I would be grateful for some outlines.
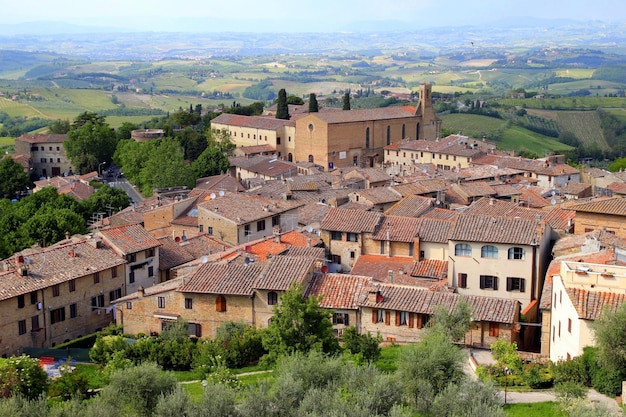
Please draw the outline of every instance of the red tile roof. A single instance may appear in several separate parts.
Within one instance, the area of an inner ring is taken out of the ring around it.
[[[387,281],[389,277],[389,271],[393,271],[394,275],[400,273],[404,274],[408,276],[412,272],[415,260],[411,257],[402,257],[398,256],[392,257],[388,257],[384,255],[364,254],[359,256],[351,270],[350,273],[354,275],[366,276],[371,277],[375,280],[380,281]]]
[[[164,237],[157,240],[162,244],[159,250],[159,270],[168,270],[174,267],[194,260],[195,258],[192,254],[188,252],[170,237]]]
[[[359,210],[341,209],[330,209],[322,221],[320,228],[323,230],[345,232],[359,233],[366,232],[373,233],[382,215],[378,212],[367,212]]]
[[[295,122],[290,120],[278,119],[274,117],[254,116],[248,116],[224,113],[222,113],[211,121],[212,124],[222,124],[234,126],[247,127],[269,130],[277,130],[285,126],[295,126]]]
[[[621,216],[626,216],[626,198],[610,198],[608,199],[599,199],[574,205],[570,207],[573,210],[580,212],[607,214]]]
[[[422,222],[422,219],[412,217],[400,216],[394,216],[384,215],[372,235],[372,240],[387,240],[399,242],[414,242]]]
[[[367,287],[371,279],[370,277],[347,274],[339,274],[331,273],[329,274],[318,274],[312,282],[307,291],[307,296],[316,296],[320,297],[319,305],[324,308],[350,310],[358,310],[357,302],[363,296],[363,292]]]
[[[410,274],[411,276],[418,277],[438,279],[447,279],[448,261],[425,259],[414,263],[413,269]]]
[[[125,255],[160,246],[161,242],[155,238],[139,224],[131,224],[127,225],[102,229],[99,232],[106,243],[114,247],[114,250],[119,251],[121,255]]]
[[[35,135],[28,134],[24,134],[15,139],[18,141],[29,143],[61,143],[67,140],[67,134],[33,134]]]
[[[254,293],[252,285],[264,268],[263,264],[252,263],[245,265],[234,263],[204,263],[178,288],[178,292],[197,293],[201,293],[250,296]]]
[[[386,214],[390,215],[419,217],[432,210],[434,205],[434,199],[429,197],[425,197],[417,195],[409,195],[399,201],[386,211]]]
[[[388,108],[365,109],[356,109],[343,111],[310,113],[309,115],[313,118],[319,119],[329,124],[366,121],[406,118],[414,117],[415,109],[411,112],[404,108],[400,107],[386,107]]]
[[[321,260],[294,256],[275,256],[268,260],[267,265],[260,274],[254,284],[254,288],[266,290],[285,291],[289,289],[293,283],[303,283],[311,277],[310,271],[312,273],[314,264],[319,263],[321,264]]]
[[[486,242],[510,244],[530,245],[539,241],[538,236],[538,229],[540,222],[536,220],[496,217],[462,215],[458,218],[450,239],[455,241]]]
[[[619,306],[623,304],[626,300],[626,295],[617,293],[592,291],[575,288],[566,288],[567,293],[578,314],[579,318],[587,320],[597,320],[605,310],[610,313],[616,312]]]

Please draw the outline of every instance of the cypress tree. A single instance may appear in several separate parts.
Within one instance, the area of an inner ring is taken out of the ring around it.
[[[285,89],[280,89],[278,95],[276,118],[279,119],[289,120],[290,118],[287,101],[287,94]]]
[[[315,93],[311,93],[309,99],[309,112],[318,112],[319,110],[318,101],[317,101]]]
[[[343,99],[343,110],[349,110],[351,109],[350,100],[350,92],[349,90],[344,94]]]

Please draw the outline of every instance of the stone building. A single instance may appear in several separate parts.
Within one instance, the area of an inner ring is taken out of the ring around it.
[[[63,144],[67,139],[67,134],[24,134],[15,139],[15,153],[21,155],[25,155],[29,161],[29,175],[33,178],[50,177],[59,176],[65,173],[72,173],[72,165],[67,156]]]

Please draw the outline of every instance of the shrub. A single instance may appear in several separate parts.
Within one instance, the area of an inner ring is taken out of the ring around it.
[[[49,396],[54,397],[59,396],[67,400],[73,397],[81,398],[85,398],[87,395],[89,380],[83,375],[75,369],[71,369],[70,365],[66,363],[60,367],[61,376],[53,381],[50,385],[48,392]]]
[[[46,391],[48,384],[48,374],[39,366],[39,361],[26,355],[11,357],[4,361],[0,365],[0,395],[5,396],[22,395],[25,399],[30,400],[36,399]]]
[[[344,348],[354,355],[360,354],[365,361],[376,361],[380,356],[381,352],[380,343],[382,342],[382,338],[379,333],[375,338],[368,333],[360,334],[355,326],[350,326],[344,330],[343,343]]]

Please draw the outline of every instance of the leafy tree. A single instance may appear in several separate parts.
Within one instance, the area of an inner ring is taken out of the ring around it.
[[[131,133],[133,130],[137,130],[139,127],[135,124],[128,122],[123,122],[121,126],[117,128],[116,132],[118,140],[123,140],[130,139],[131,137]]]
[[[222,173],[227,172],[230,166],[230,162],[223,152],[217,144],[211,144],[206,148],[192,164],[191,166],[196,178],[200,178],[215,175]]]
[[[193,112],[193,108],[191,108],[191,111],[187,111],[180,109],[171,115],[170,119],[175,126],[180,127],[184,127],[197,125],[201,119],[200,114]]]
[[[472,307],[468,302],[461,300],[455,306],[454,310],[450,311],[445,305],[436,306],[431,321],[433,324],[430,331],[441,332],[449,337],[451,341],[457,343],[463,340],[470,327],[471,321]]]
[[[102,212],[111,215],[111,211],[116,212],[129,206],[129,197],[122,189],[111,187],[104,185],[97,188],[90,198],[81,202],[83,212],[84,212],[87,217],[93,213],[98,213]]]
[[[70,124],[69,120],[62,120],[58,119],[52,123],[48,126],[48,131],[52,134],[65,134],[69,132],[70,128]]]
[[[287,100],[287,94],[285,88],[279,90],[278,97],[277,105],[276,118],[279,119],[289,120],[290,118]]]
[[[0,395],[7,396],[20,395],[29,400],[33,400],[45,393],[48,385],[48,375],[40,366],[38,360],[25,355],[14,356],[0,362]]]
[[[518,352],[517,344],[514,342],[510,342],[503,338],[499,338],[492,344],[489,346],[493,353],[493,357],[496,361],[498,366],[501,368],[507,368],[514,373],[522,371],[522,360]]]
[[[343,110],[349,110],[351,109],[350,98],[350,92],[349,90],[344,94],[343,99]]]
[[[116,149],[118,139],[115,132],[105,121],[104,117],[93,113],[85,112],[77,117],[70,129],[68,133],[68,139],[64,142],[64,146],[67,152],[68,157],[74,166],[81,174],[95,170],[100,162],[110,162]]]
[[[304,100],[300,97],[293,95],[289,95],[287,98],[287,104],[298,105],[302,105],[304,104]]]
[[[618,158],[616,159],[611,163],[609,165],[609,171],[613,172],[617,172],[626,169],[626,157],[622,158]]]
[[[310,93],[309,100],[309,112],[317,112],[319,111],[319,107],[317,99],[315,93]]]
[[[99,334],[94,345],[89,351],[89,355],[92,362],[102,366],[105,366],[113,357],[116,352],[125,350],[128,344],[123,336],[119,335],[105,335]]]
[[[10,157],[6,157],[0,161],[0,198],[6,198],[10,199],[15,197],[22,192],[27,191],[30,181],[22,166]]]
[[[604,310],[599,319],[596,320],[592,328],[595,338],[597,349],[595,357],[601,369],[607,372],[607,380],[610,373],[614,373],[616,377],[610,379],[619,380],[623,380],[626,376],[626,304],[622,304],[614,311],[608,310]],[[596,382],[592,382],[597,389],[604,392],[609,391],[596,386]],[[618,392],[618,386],[615,386],[614,391]],[[598,380],[597,374],[593,379]]]
[[[190,167],[184,164],[183,151],[179,144],[175,139],[169,138],[160,139],[150,154],[139,176],[142,185],[141,188],[144,195],[151,195],[154,189],[161,188],[179,186],[186,186],[192,188],[195,184],[195,179]]]
[[[196,131],[190,127],[186,127],[183,131],[177,134],[176,137],[184,150],[184,156],[185,160],[193,161],[197,159],[200,154],[206,149],[207,145],[207,138],[203,135]]]
[[[311,350],[318,350],[328,353],[333,353],[339,351],[339,344],[332,331],[331,312],[323,309],[319,306],[317,297],[304,298],[302,285],[293,285],[281,298],[281,303],[275,306],[272,320],[262,337],[263,347],[269,352],[266,358],[270,362],[275,361],[278,357],[296,352],[307,352]]]
[[[375,361],[380,357],[381,351],[380,344],[383,340],[379,333],[375,338],[368,333],[359,334],[358,329],[354,326],[350,326],[344,330],[343,337],[343,347],[348,350],[351,354],[355,355],[360,354],[366,361]]]

